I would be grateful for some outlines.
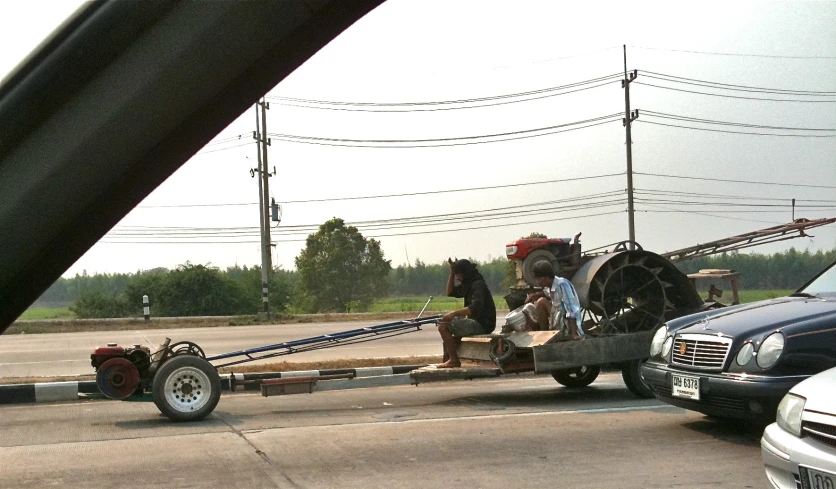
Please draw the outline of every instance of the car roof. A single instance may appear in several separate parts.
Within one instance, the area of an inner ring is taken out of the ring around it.
[[[357,20],[380,4],[384,0],[258,0],[245,2],[92,2],[67,21],[4,81],[0,89],[0,334],[66,270],[137,204],[249,106]]]

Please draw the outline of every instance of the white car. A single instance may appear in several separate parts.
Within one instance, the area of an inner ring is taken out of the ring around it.
[[[776,422],[767,427],[761,440],[762,454],[766,475],[774,489],[836,489],[836,368],[832,368],[803,381],[792,388],[779,404]]]

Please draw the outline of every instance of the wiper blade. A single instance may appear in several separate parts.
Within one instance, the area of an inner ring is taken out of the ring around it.
[[[820,298],[820,296],[816,294],[811,294],[804,292],[798,292],[790,295],[789,297],[794,297],[815,298]]]

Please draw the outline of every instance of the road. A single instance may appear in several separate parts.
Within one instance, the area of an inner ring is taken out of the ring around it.
[[[320,323],[150,330],[21,335],[0,335],[0,377],[16,377],[93,374],[89,356],[96,346],[102,346],[109,342],[115,342],[121,345],[140,344],[154,346],[161,344],[167,336],[174,341],[188,340],[199,344],[208,356],[253,347],[384,323],[388,321],[380,320],[371,322]],[[440,339],[434,325],[428,325],[418,332],[372,342],[341,346],[339,348],[295,354],[287,359],[295,361],[317,361],[329,359],[409,356],[416,355],[441,355]],[[268,361],[273,362],[283,360],[279,358]]]
[[[133,487],[212,488],[361,488],[424,487],[673,488],[768,488],[758,451],[761,429],[710,420],[701,415],[630,395],[616,374],[605,374],[588,389],[574,390],[559,387],[551,378],[530,376],[319,393],[275,398],[248,394],[225,395],[213,415],[200,423],[172,423],[160,415],[153,404],[108,401],[0,407],[0,488],[84,487],[110,489],[115,484]]]

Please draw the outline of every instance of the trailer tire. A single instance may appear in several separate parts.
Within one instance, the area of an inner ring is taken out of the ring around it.
[[[211,413],[219,402],[221,390],[220,378],[216,369],[206,360],[197,356],[189,355],[179,355],[173,357],[164,363],[157,371],[154,377],[152,390],[154,403],[163,414],[173,421],[197,421],[203,419]]]
[[[535,287],[538,285],[533,271],[535,264],[543,261],[547,261],[553,264],[556,275],[558,271],[556,264],[556,258],[552,253],[544,249],[539,249],[532,252],[524,259],[522,264],[524,280],[530,285]]]
[[[600,372],[600,366],[595,365],[591,366],[584,366],[568,369],[557,370],[552,372],[553,378],[560,384],[567,387],[576,388],[581,388],[590,385],[598,376]]]
[[[650,385],[645,382],[641,374],[641,368],[647,359],[640,359],[627,362],[622,366],[622,376],[625,384],[630,391],[637,396],[643,398],[654,398],[655,395]]]

